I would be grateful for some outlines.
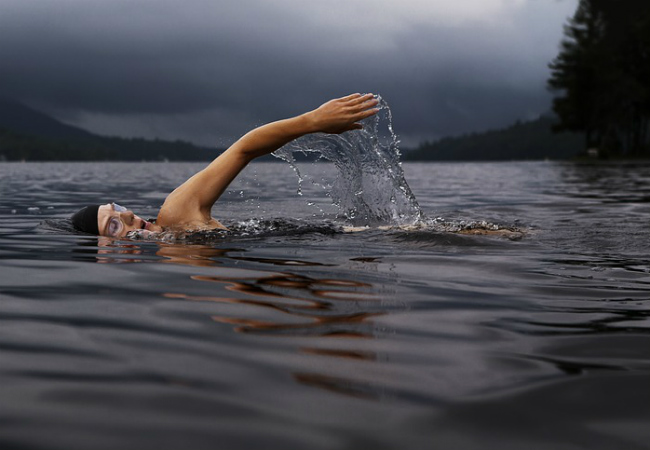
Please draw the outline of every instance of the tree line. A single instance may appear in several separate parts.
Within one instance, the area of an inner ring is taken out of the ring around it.
[[[151,140],[136,138],[132,139],[91,135],[87,137],[53,137],[29,135],[0,127],[0,161],[107,161],[111,160],[132,161],[208,161],[213,159],[221,152],[215,149],[210,150],[179,140],[175,141]]]
[[[404,152],[404,160],[459,161],[498,161],[555,159],[568,159],[574,157],[580,152],[583,137],[577,133],[567,133],[555,134],[551,131],[553,124],[557,122],[555,118],[548,116],[543,116],[536,120],[525,122],[518,122],[503,129],[444,138],[435,142],[423,142],[417,149]]]
[[[571,131],[584,133],[585,147],[598,149],[604,155],[650,156],[650,0],[580,0],[577,10],[566,26],[558,55],[550,65],[551,75],[548,81],[548,87],[558,94],[553,103],[553,109],[559,118],[554,131]]]

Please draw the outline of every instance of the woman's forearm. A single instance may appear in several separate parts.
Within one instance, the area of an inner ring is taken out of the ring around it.
[[[372,94],[361,95],[356,93],[352,95],[327,102],[316,109],[295,117],[274,122],[252,130],[237,141],[230,150],[241,153],[249,161],[257,157],[265,155],[274,151],[293,140],[310,133],[321,132],[339,134],[343,132],[362,128],[359,121],[374,115],[378,110],[374,107],[379,103]]]
[[[239,152],[249,161],[255,158],[271,153],[286,144],[298,138],[307,134],[319,131],[309,113],[307,113],[299,116],[270,123],[252,130],[240,138],[236,143],[232,145],[230,151]]]

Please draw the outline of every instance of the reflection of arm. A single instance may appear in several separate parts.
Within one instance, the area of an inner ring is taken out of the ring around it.
[[[246,134],[204,169],[189,179],[172,194],[175,204],[191,205],[209,217],[212,206],[243,168],[255,158],[271,153],[291,141],[306,134],[320,132],[339,134],[346,131],[362,128],[359,121],[375,114],[378,110],[374,108],[377,104],[371,93],[366,95],[354,94],[349,96],[329,101],[314,110],[299,116],[274,122],[255,129]]]

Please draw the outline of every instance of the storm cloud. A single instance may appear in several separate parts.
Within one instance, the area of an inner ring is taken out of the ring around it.
[[[290,0],[241,0],[236,2],[149,0],[4,0],[0,4],[0,95],[11,97],[51,113],[62,120],[102,134],[182,139],[206,145],[224,146],[250,128],[265,122],[300,113],[330,98],[354,92],[380,93],[392,106],[395,130],[407,145],[450,135],[507,125],[517,120],[535,117],[549,109],[551,96],[546,90],[547,64],[555,57],[565,21],[575,11],[577,0],[377,0],[336,0],[317,2]]]

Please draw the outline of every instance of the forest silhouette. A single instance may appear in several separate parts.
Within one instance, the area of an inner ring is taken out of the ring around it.
[[[560,53],[550,65],[552,74],[548,82],[549,88],[560,93],[554,100],[553,109],[560,119],[554,129],[558,131],[577,131],[585,134],[585,147],[597,149],[607,155],[647,156],[650,152],[650,3],[646,0],[581,0],[574,16],[565,28],[565,38],[562,42]]]

